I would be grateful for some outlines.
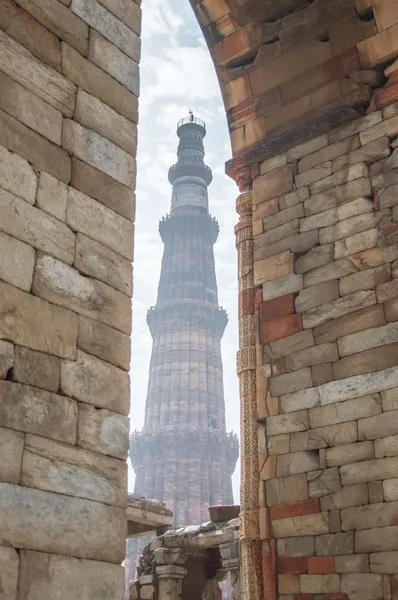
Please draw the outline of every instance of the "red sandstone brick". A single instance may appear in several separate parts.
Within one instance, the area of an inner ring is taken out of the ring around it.
[[[277,562],[277,569],[278,573],[291,573],[296,574],[307,573],[308,569],[308,559],[304,557],[278,557]]]
[[[368,109],[368,113],[374,112],[378,110],[382,109],[393,103],[398,102],[398,82],[393,84],[389,85],[384,88],[377,90],[376,91],[373,96],[370,105]]]
[[[303,330],[302,319],[301,314],[294,314],[270,321],[266,322],[260,326],[260,343],[264,345],[273,341],[281,339]]]
[[[321,512],[319,500],[315,498],[315,499],[308,500],[282,505],[270,507],[269,511],[269,515],[271,520],[281,519],[303,515],[311,514]]]
[[[271,321],[290,314],[294,313],[294,298],[293,294],[287,294],[287,295],[264,302],[260,303],[260,325],[267,321]]]
[[[239,505],[230,505],[226,506],[220,505],[210,506],[209,511],[210,520],[216,523],[230,520],[239,517],[240,507]]]
[[[308,558],[308,574],[325,574],[334,573],[335,569],[334,556],[321,556],[319,557],[312,557]]]

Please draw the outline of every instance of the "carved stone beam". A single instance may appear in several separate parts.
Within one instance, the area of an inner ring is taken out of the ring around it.
[[[183,566],[188,557],[186,553],[182,552],[180,548],[159,548],[154,551],[155,572],[158,582],[158,600],[181,600],[182,583],[187,571]]]

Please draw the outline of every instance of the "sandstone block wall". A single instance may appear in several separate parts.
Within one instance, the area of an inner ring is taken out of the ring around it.
[[[398,103],[342,125],[261,163],[253,184],[254,278],[257,289],[257,405],[260,482],[260,535],[273,549],[277,595],[280,600],[328,599],[373,600],[398,598],[398,214]],[[243,531],[243,537],[250,537],[251,531]]]
[[[1,600],[67,599],[108,600],[124,596],[124,575],[122,567],[126,539],[127,474],[130,338],[136,165],[138,73],[141,8],[131,0],[0,0],[0,582]]]

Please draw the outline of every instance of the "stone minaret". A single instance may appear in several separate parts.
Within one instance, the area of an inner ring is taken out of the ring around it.
[[[169,169],[169,180],[173,187],[170,213],[160,223],[159,230],[164,246],[161,272],[156,305],[148,310],[147,321],[153,339],[144,428],[131,436],[130,455],[136,474],[135,493],[164,502],[174,513],[175,525],[198,524],[209,519],[208,506],[233,503],[231,476],[234,470],[238,455],[238,441],[236,435],[226,433],[221,340],[227,321],[227,313],[218,304],[218,297],[213,248],[219,232],[218,223],[209,213],[207,188],[212,180],[211,169],[204,164],[203,138],[206,134],[205,123],[192,115],[178,123],[178,162]]]

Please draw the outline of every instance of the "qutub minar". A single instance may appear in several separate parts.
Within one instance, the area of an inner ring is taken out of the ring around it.
[[[238,440],[236,435],[226,431],[221,340],[228,321],[226,311],[218,305],[218,295],[213,248],[219,233],[218,222],[209,215],[207,186],[212,182],[212,170],[205,165],[203,141],[206,134],[205,123],[191,114],[176,126],[179,139],[177,163],[170,168],[168,177],[172,187],[171,212],[159,223],[159,230],[164,246],[164,250],[156,305],[148,310],[147,321],[153,340],[145,414],[144,427],[131,435],[130,456],[136,474],[135,493],[164,502],[173,511],[176,527],[208,521],[208,506],[233,503],[231,478],[238,456]],[[135,541],[129,544],[128,554],[131,561],[142,546]]]

